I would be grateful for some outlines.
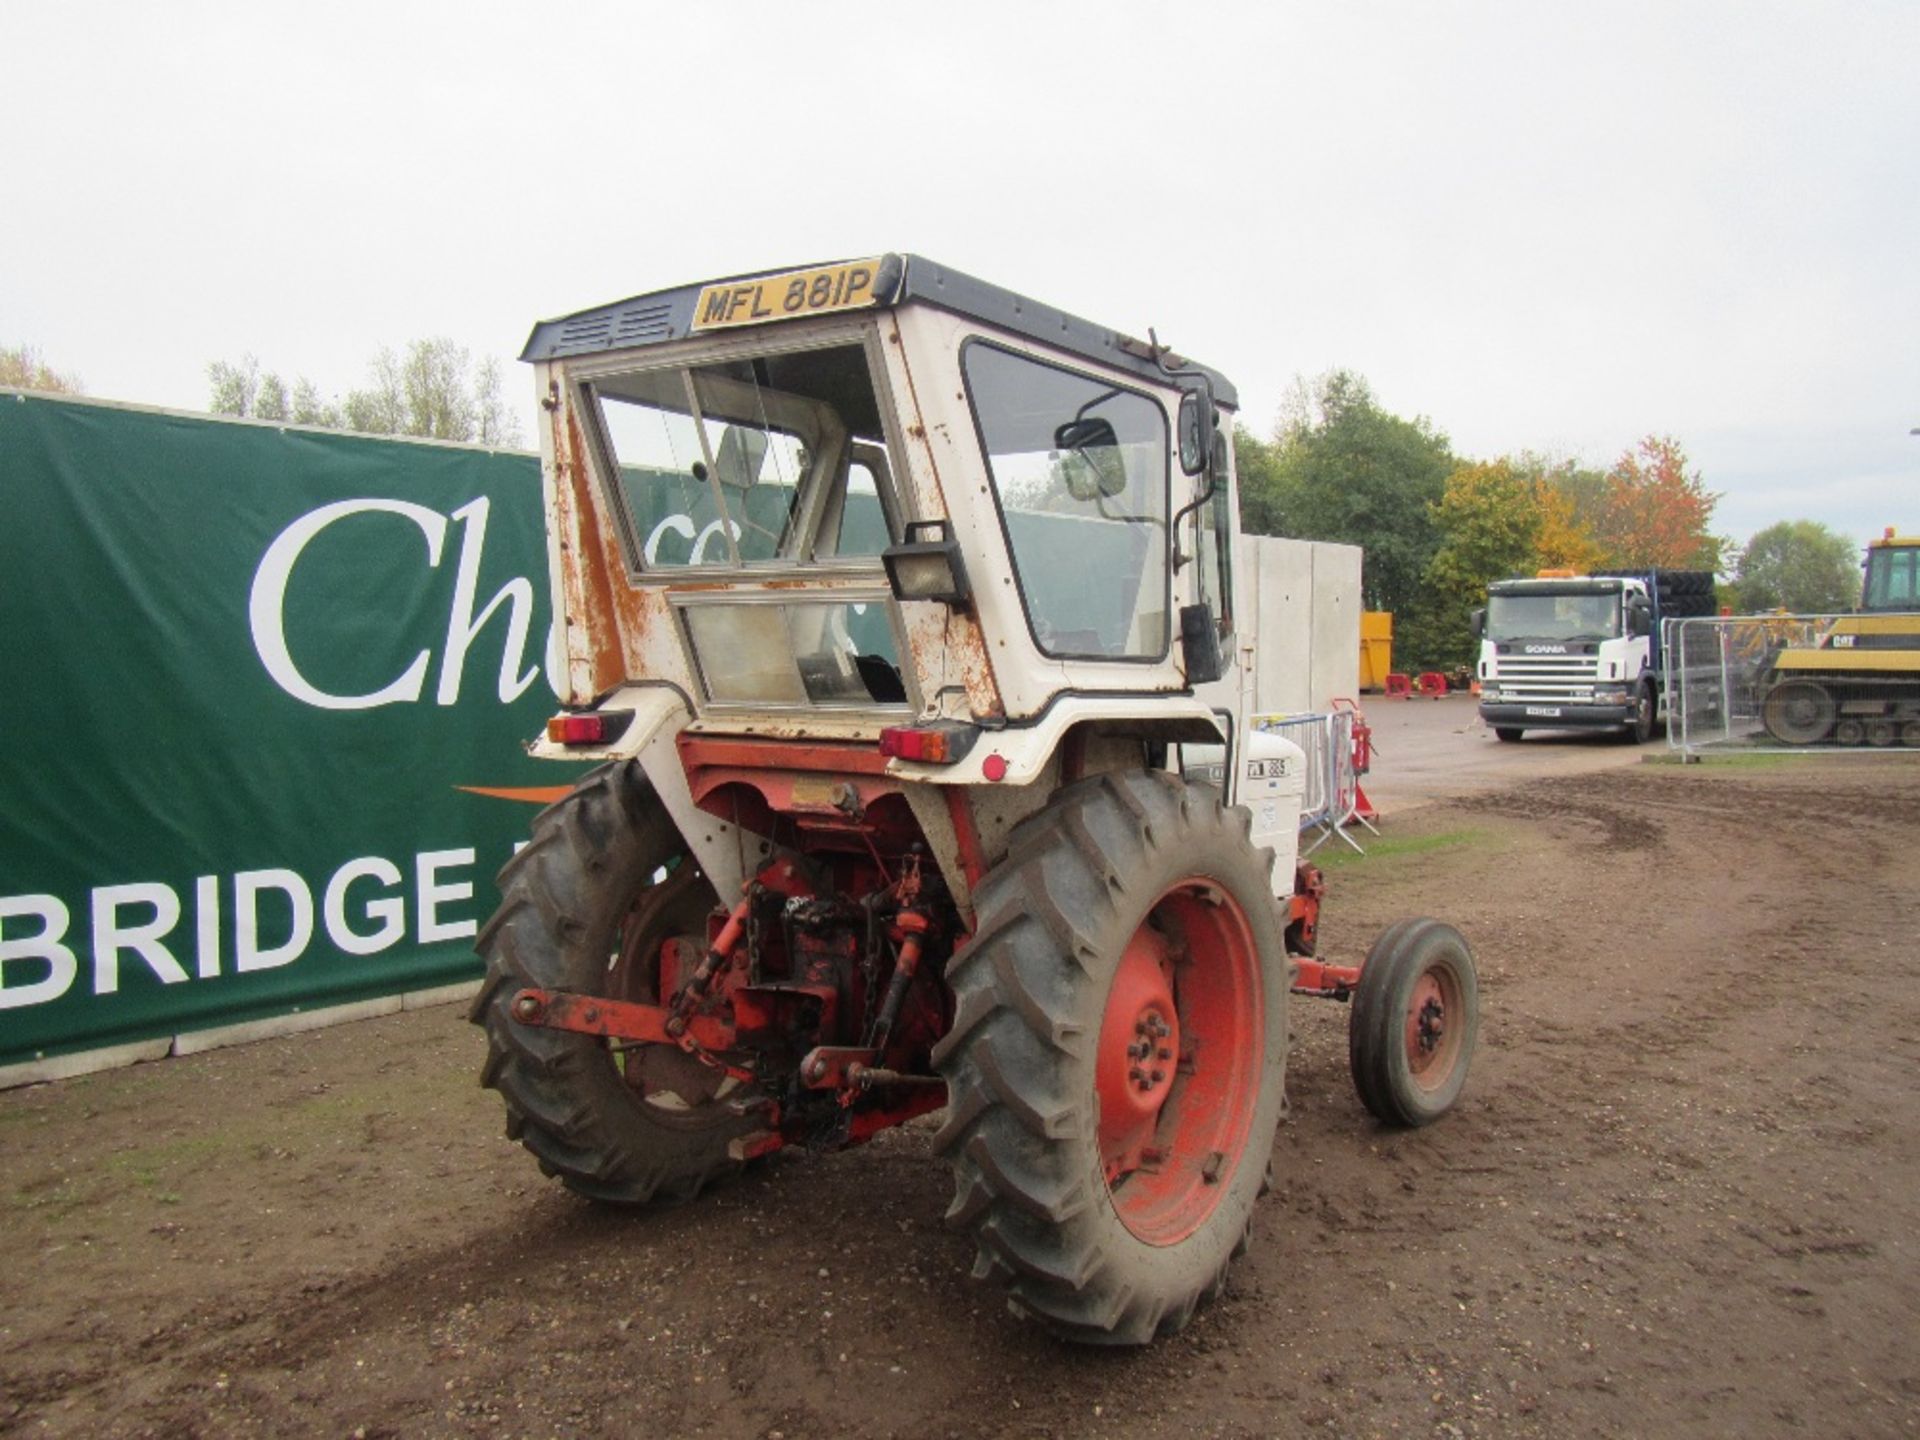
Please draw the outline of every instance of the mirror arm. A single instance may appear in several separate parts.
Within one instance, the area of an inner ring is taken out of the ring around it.
[[[1195,557],[1183,554],[1180,536],[1180,526],[1184,518],[1212,500],[1218,485],[1218,478],[1209,465],[1206,489],[1198,497],[1175,513],[1170,526],[1173,540],[1172,568],[1175,575]]]

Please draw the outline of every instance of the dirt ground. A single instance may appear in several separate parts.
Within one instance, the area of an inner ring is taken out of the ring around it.
[[[924,1123],[836,1156],[784,1158],[682,1210],[620,1214],[570,1198],[502,1137],[498,1098],[474,1085],[482,1044],[457,1008],[437,1009],[0,1095],[7,1264],[0,1274],[0,1434],[78,1436],[1226,1436],[1894,1435],[1920,1426],[1920,758],[1623,766],[1427,803],[1394,816],[1369,858],[1334,862],[1324,953],[1357,957],[1382,925],[1414,912],[1459,923],[1482,967],[1483,1045],[1460,1110],[1429,1131],[1390,1133],[1368,1121],[1346,1076],[1344,1009],[1296,1001],[1290,1114],[1277,1140],[1278,1181],[1227,1294],[1174,1340],[1125,1354],[1068,1349],[1017,1321],[967,1279],[970,1245],[940,1224],[950,1185]]]

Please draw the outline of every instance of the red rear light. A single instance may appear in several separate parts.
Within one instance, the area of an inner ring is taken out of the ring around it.
[[[950,722],[942,722],[923,727],[899,727],[883,729],[878,740],[882,755],[920,763],[945,765],[957,762],[970,750],[979,732],[974,727]]]
[[[608,737],[605,717],[597,713],[559,715],[548,719],[546,730],[548,741],[564,745],[587,745],[603,743]]]

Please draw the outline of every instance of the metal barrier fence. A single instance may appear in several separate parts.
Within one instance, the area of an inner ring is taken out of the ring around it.
[[[1264,715],[1251,717],[1252,728],[1281,734],[1300,746],[1305,754],[1305,781],[1300,818],[1300,832],[1318,831],[1301,849],[1302,856],[1310,854],[1328,839],[1338,837],[1356,851],[1366,853],[1347,828],[1357,822],[1371,831],[1375,828],[1361,813],[1361,791],[1355,756],[1354,729],[1357,711],[1337,708],[1331,712],[1290,715]]]
[[[1787,753],[1920,748],[1920,615],[1774,615],[1667,620],[1663,639],[1668,659],[1668,746],[1691,758],[1705,752]]]

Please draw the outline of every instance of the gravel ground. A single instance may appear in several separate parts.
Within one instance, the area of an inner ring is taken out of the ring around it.
[[[570,1198],[502,1137],[498,1099],[474,1083],[483,1043],[456,1007],[430,1010],[0,1095],[8,1265],[0,1277],[0,1434],[76,1436],[1048,1436],[1909,1434],[1920,1428],[1920,956],[1920,761],[1624,765],[1425,803],[1391,816],[1369,858],[1334,861],[1322,953],[1355,959],[1387,922],[1417,912],[1452,919],[1474,944],[1482,974],[1483,1044],[1460,1109],[1431,1130],[1389,1133],[1366,1118],[1346,1077],[1344,1010],[1299,1001],[1278,1179],[1227,1293],[1180,1336],[1141,1352],[1087,1352],[1049,1341],[967,1280],[970,1246],[940,1224],[950,1187],[925,1121],[834,1157],[784,1157],[680,1210],[617,1213]]]

